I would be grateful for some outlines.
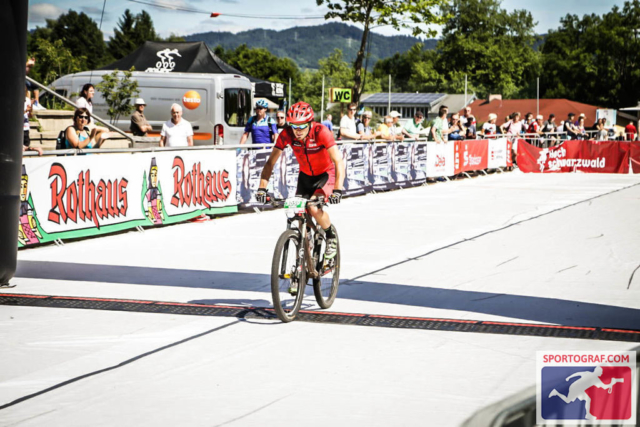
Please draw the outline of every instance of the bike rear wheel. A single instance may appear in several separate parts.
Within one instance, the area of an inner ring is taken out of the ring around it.
[[[304,257],[301,253],[302,245],[300,233],[294,230],[286,230],[280,237],[277,242],[274,252],[271,273],[271,287],[274,309],[278,318],[285,323],[294,320],[297,315],[302,303],[307,279],[304,261]]]
[[[335,300],[338,291],[340,267],[340,243],[338,238],[338,245],[337,252],[334,258],[330,260],[324,260],[324,247],[317,248],[318,252],[316,259],[322,260],[318,263],[317,270],[321,277],[313,280],[314,292],[316,300],[319,306],[324,309],[330,308]],[[338,237],[334,227],[336,238]]]

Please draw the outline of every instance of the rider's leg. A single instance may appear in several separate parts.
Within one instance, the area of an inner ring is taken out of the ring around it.
[[[325,230],[331,226],[331,222],[328,213],[322,209],[321,209],[316,206],[309,206],[309,212],[318,224]]]

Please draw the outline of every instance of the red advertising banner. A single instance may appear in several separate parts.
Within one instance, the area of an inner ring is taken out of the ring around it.
[[[630,142],[630,153],[632,170],[634,174],[639,173],[640,173],[640,142],[633,141],[635,142]]]
[[[531,173],[570,172],[577,171],[591,173],[629,173],[629,144],[613,141],[604,141],[600,142],[571,140],[565,142],[559,146],[541,149],[533,146],[523,140],[518,140],[517,163],[521,171]]]
[[[456,168],[455,172],[457,173],[471,171],[475,171],[487,169],[488,165],[489,151],[489,144],[488,140],[466,140],[456,142],[456,148],[455,152],[457,157],[455,162]]]

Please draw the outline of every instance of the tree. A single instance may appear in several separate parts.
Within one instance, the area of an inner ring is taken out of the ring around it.
[[[69,49],[63,46],[62,40],[57,40],[52,43],[47,40],[40,39],[38,45],[36,66],[38,66],[43,84],[47,85],[63,75],[74,73],[81,71],[86,62],[86,57],[82,56],[78,57],[73,55]]]
[[[457,92],[464,88],[464,74],[468,75],[471,83],[481,97],[491,93],[499,93],[506,97],[512,97],[538,75],[540,59],[533,47],[536,41],[536,36],[534,30],[535,24],[530,12],[519,10],[509,13],[500,7],[501,0],[453,0],[451,4],[443,6],[443,13],[452,17],[444,26],[441,40],[437,46],[439,54],[433,67],[445,77],[439,90]]]
[[[136,70],[132,67],[129,71],[120,71],[116,69],[111,73],[103,75],[102,82],[96,85],[96,89],[101,92],[108,107],[108,112],[111,124],[115,124],[122,115],[127,116],[133,111],[134,107],[130,103],[131,98],[137,97],[139,93],[137,80],[132,80],[132,72]],[[118,76],[122,73],[122,77]]]
[[[445,24],[446,16],[436,12],[436,7],[446,4],[447,0],[343,0],[339,1],[329,0],[315,0],[318,6],[326,4],[330,11],[325,14],[325,19],[338,18],[344,21],[363,25],[364,29],[359,50],[354,63],[353,100],[358,103],[361,95],[362,73],[362,66],[370,30],[374,25],[378,26],[389,25],[398,30],[405,28],[411,29],[414,36],[424,34],[428,36],[435,36],[435,30],[428,28],[432,24]]]
[[[603,16],[585,15],[581,18],[576,15],[568,15],[562,19],[560,28],[550,31],[542,48],[543,58],[541,85],[543,96],[553,98],[567,98],[586,103],[614,108],[634,106],[640,101],[640,0],[626,1],[622,9],[617,6]]]
[[[213,52],[230,65],[244,73],[254,77],[275,82],[288,83],[289,79],[296,80],[299,75],[299,70],[295,63],[289,58],[280,58],[272,54],[266,48],[250,48],[245,44],[239,46],[234,50],[226,50],[219,46]]]
[[[160,40],[155,31],[151,17],[145,10],[134,16],[128,8],[119,20],[116,28],[114,28],[114,35],[109,42],[109,51],[116,60],[126,56],[142,45],[146,41],[156,41]]]
[[[62,40],[65,47],[69,49],[75,57],[86,56],[89,69],[96,69],[112,61],[108,53],[106,44],[103,39],[103,34],[99,29],[97,24],[83,12],[79,14],[71,9],[67,14],[63,14],[56,20],[47,20],[47,27],[51,30],[50,33],[49,41]]]

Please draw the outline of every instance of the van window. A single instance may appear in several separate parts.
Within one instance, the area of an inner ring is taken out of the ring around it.
[[[225,94],[224,98],[225,110],[224,112],[225,122],[230,126],[244,127],[248,121],[251,113],[251,91],[248,89],[239,89],[225,89]]]

